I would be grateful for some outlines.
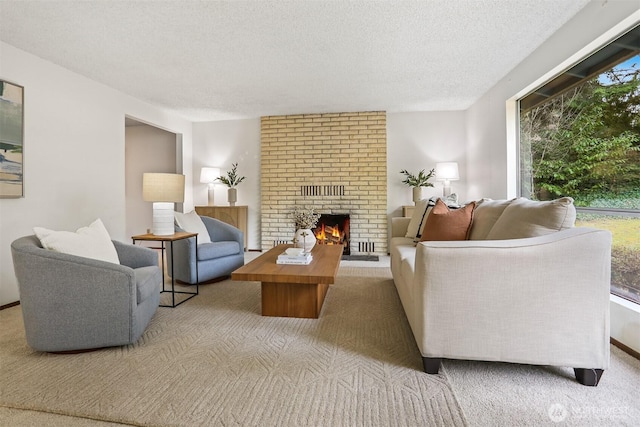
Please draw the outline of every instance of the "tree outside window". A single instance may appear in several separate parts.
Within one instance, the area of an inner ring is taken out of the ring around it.
[[[611,230],[614,237],[612,252],[612,293],[640,304],[640,55],[636,55],[607,70],[521,113],[520,118],[520,163],[521,195],[536,200],[549,200],[563,196],[573,197],[578,211],[577,225],[581,225]]]

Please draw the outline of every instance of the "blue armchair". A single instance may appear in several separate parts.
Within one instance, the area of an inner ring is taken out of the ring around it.
[[[173,255],[170,244],[167,248],[167,271],[177,280],[184,283],[193,284],[197,282],[204,282],[228,276],[235,270],[244,264],[244,237],[243,232],[233,226],[213,218],[201,216],[210,238],[211,243],[198,244],[198,257],[196,261],[195,240],[194,238],[180,240],[173,242]],[[196,277],[196,262],[198,263],[198,281]],[[176,225],[175,231],[185,231]]]
[[[139,339],[159,306],[162,275],[158,263],[157,253],[151,249],[113,241],[120,264],[82,257],[44,249],[36,236],[24,236],[11,243],[12,256],[20,293],[20,299],[27,342],[35,351],[58,352],[76,351],[131,344]]]

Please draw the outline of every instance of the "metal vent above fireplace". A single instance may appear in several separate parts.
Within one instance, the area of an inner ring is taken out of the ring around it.
[[[315,197],[338,196],[345,196],[345,185],[306,185],[300,187],[300,195],[306,197]]]

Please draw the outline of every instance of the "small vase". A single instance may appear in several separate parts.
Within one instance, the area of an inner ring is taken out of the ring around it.
[[[300,229],[295,232],[294,238],[297,246],[303,248],[305,252],[310,252],[316,244],[316,238],[312,230],[308,229]]]
[[[235,204],[237,200],[237,189],[235,188],[229,188],[228,191],[228,201],[230,206],[235,206]]]
[[[423,191],[423,187],[413,187],[413,202],[416,203],[422,199]]]

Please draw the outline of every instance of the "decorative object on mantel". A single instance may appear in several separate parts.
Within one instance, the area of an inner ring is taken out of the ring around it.
[[[237,174],[237,170],[238,162],[232,164],[232,168],[231,171],[227,171],[227,176],[221,176],[217,179],[229,187],[228,192],[228,201],[230,206],[235,206],[237,199],[237,190],[235,187],[241,183],[245,178],[244,176],[240,177]]]
[[[220,169],[212,167],[201,167],[200,182],[208,184],[208,206],[214,206],[214,186],[220,174]]]
[[[312,230],[317,224],[320,217],[320,214],[314,212],[314,208],[308,209],[300,209],[296,207],[292,214],[296,229],[293,240],[294,246],[303,248],[305,252],[310,252],[316,244],[316,238]]]
[[[457,162],[440,162],[436,164],[436,181],[443,181],[443,196],[446,197],[451,194],[451,187],[450,181],[454,181],[460,179],[459,175],[458,164]]]
[[[402,182],[413,188],[413,202],[415,203],[423,198],[422,195],[422,189],[425,187],[433,187],[434,185],[428,181],[434,176],[435,169],[431,169],[427,175],[424,169],[420,171],[417,175],[411,174],[408,170],[404,169],[399,172],[405,175],[405,178]]]
[[[174,234],[174,203],[182,203],[184,200],[185,176],[180,174],[166,173],[143,173],[143,200],[153,202],[153,218],[152,233],[155,235],[170,235]]]

